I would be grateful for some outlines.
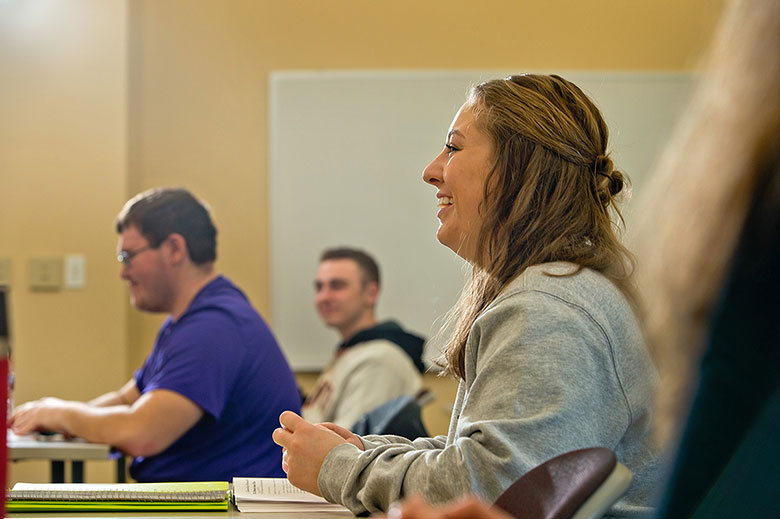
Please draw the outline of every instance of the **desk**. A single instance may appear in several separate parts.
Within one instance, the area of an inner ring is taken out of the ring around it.
[[[6,513],[6,518],[45,519],[55,519],[82,518],[97,519],[123,517],[130,519],[147,519],[151,518],[168,519],[279,519],[354,519],[354,516],[347,512],[299,513],[240,513],[231,502],[228,511],[224,512],[207,511],[183,512],[127,512],[123,513],[93,512],[71,512],[67,513],[49,512],[26,512]]]
[[[38,439],[35,435],[18,436],[9,430],[7,434],[8,460],[17,461],[31,459],[40,459],[51,460],[51,483],[64,483],[64,461],[70,461],[72,469],[72,483],[82,483],[84,479],[83,460],[105,460],[110,459],[111,450],[109,445],[88,443],[80,439]],[[120,457],[117,461],[117,482],[125,482],[125,474],[124,457]]]

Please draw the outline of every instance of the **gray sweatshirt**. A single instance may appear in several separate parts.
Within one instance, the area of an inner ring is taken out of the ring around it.
[[[603,276],[587,269],[572,277],[550,277],[543,273],[560,274],[574,271],[570,263],[551,263],[531,267],[507,286],[476,320],[466,343],[465,378],[460,384],[447,437],[421,438],[411,441],[395,436],[363,436],[364,452],[349,444],[335,447],[328,454],[319,473],[318,486],[324,498],[348,507],[354,513],[385,511],[393,501],[416,493],[437,504],[472,493],[492,502],[521,475],[550,458],[571,450],[595,446],[608,447],[635,475],[629,492],[610,510],[611,517],[649,514],[659,463],[649,443],[651,401],[657,376],[643,341],[636,318],[622,293]]]

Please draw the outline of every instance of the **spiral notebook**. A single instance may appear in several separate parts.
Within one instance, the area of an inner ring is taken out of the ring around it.
[[[208,510],[228,510],[228,482],[179,482],[175,483],[80,484],[40,484],[18,483],[10,490],[6,492],[6,509],[11,512],[40,511],[121,511]]]

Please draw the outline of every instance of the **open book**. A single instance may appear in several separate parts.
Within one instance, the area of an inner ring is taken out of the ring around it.
[[[284,512],[288,513],[305,512],[311,513],[318,512],[342,512],[349,517],[354,516],[349,510],[339,505],[329,503],[325,499],[294,487],[286,478],[245,478],[233,477],[233,493],[236,506],[240,512]]]
[[[40,484],[18,483],[10,490],[6,491],[6,505],[8,511],[150,511],[177,510],[228,510],[228,482],[180,482],[176,483],[79,484]]]

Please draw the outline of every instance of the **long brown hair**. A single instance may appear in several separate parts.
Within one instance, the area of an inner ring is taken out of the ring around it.
[[[577,86],[558,76],[528,74],[485,82],[472,88],[467,104],[473,111],[478,128],[492,138],[496,149],[495,162],[486,180],[480,211],[481,221],[471,279],[450,315],[450,321],[455,321],[455,330],[444,352],[446,373],[465,378],[465,347],[468,334],[478,316],[498,295],[507,284],[530,266],[553,261],[566,261],[577,265],[578,269],[589,268],[602,273],[630,297],[629,279],[634,265],[630,253],[619,241],[616,231],[623,221],[614,199],[623,189],[627,177],[615,169],[607,151],[608,129],[597,107]]]

